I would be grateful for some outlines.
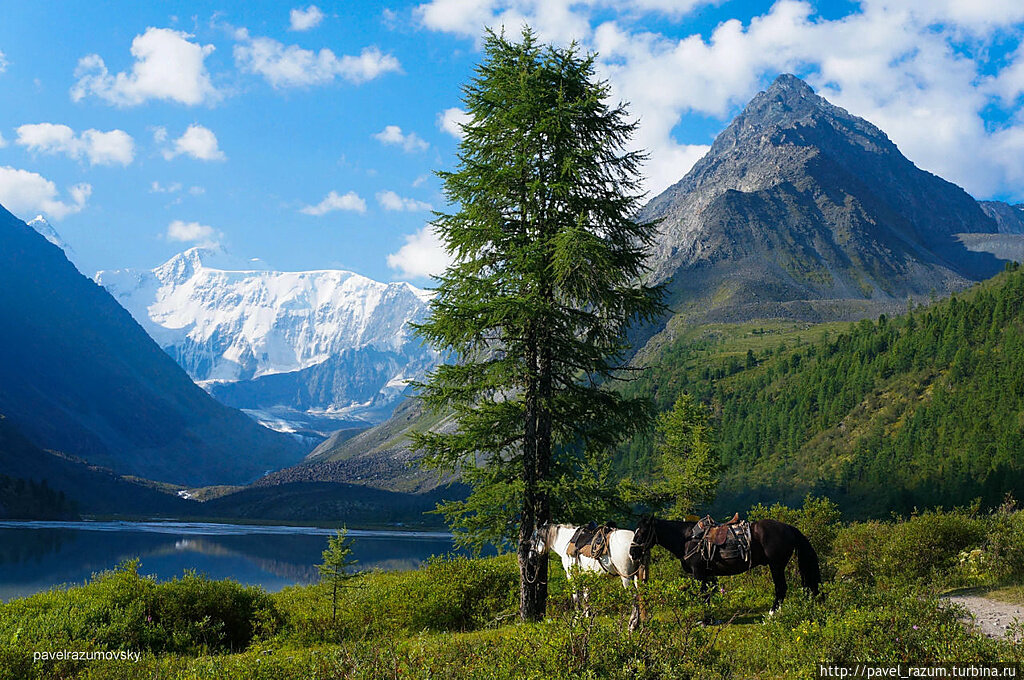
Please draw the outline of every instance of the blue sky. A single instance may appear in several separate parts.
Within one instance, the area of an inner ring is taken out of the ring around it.
[[[1024,46],[1024,4],[1018,0],[868,0],[856,2],[653,0],[433,0],[429,2],[348,2],[289,5],[277,2],[73,2],[7,3],[0,26],[0,202],[25,220],[43,212],[72,248],[82,272],[127,267],[150,268],[191,245],[220,243],[238,260],[258,259],[280,270],[346,268],[380,280],[408,279],[422,285],[445,261],[426,223],[443,201],[433,171],[451,167],[457,142],[460,87],[472,74],[484,25],[516,30],[527,20],[545,40],[561,44],[573,39],[600,53],[599,70],[642,123],[635,144],[650,151],[646,187],[654,194],[681,178],[743,104],[781,72],[797,73],[830,100],[879,125],[916,164],[962,185],[976,197],[1024,201]]]

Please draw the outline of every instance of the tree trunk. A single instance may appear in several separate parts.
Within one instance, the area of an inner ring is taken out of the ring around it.
[[[528,380],[525,397],[525,423],[523,451],[524,494],[520,525],[518,559],[520,570],[520,616],[523,621],[538,621],[544,618],[546,610],[547,588],[547,556],[530,555],[531,540],[535,531],[544,520],[539,510],[546,505],[546,495],[539,491],[539,482],[545,478],[537,476],[538,430],[538,392],[536,379],[532,375]],[[537,354],[534,348],[530,353],[528,365],[532,368],[536,367]]]
[[[337,596],[337,589],[338,585],[336,577],[333,582],[332,605],[332,628],[336,623]]]

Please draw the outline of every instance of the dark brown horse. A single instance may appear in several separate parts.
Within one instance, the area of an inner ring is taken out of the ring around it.
[[[787,593],[785,569],[793,553],[797,552],[799,571],[804,586],[817,596],[820,577],[818,556],[806,537],[794,526],[770,519],[750,522],[750,545],[747,559],[734,555],[716,554],[708,561],[699,546],[699,540],[692,536],[696,522],[663,520],[650,517],[642,520],[635,533],[634,542],[639,545],[655,543],[665,548],[680,560],[684,570],[702,582],[704,591],[709,592],[716,583],[716,577],[740,574],[760,565],[768,565],[774,583],[775,597],[770,613],[775,613]]]

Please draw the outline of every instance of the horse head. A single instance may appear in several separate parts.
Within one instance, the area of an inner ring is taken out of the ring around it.
[[[652,547],[656,540],[656,532],[653,519],[653,516],[648,515],[641,519],[634,533],[633,540],[629,549],[629,556],[632,561],[636,563],[644,562],[648,556]]]
[[[550,542],[549,538],[552,525],[548,522],[545,523],[535,528],[530,539],[530,548],[529,552],[531,556],[546,553],[550,548]]]

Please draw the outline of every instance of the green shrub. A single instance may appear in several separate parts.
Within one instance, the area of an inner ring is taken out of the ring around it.
[[[513,554],[499,557],[482,559],[459,557],[434,558],[422,569],[406,572],[382,572],[363,574],[351,580],[351,585],[339,594],[338,613],[335,625],[331,625],[330,598],[319,585],[287,588],[273,597],[285,615],[289,635],[306,642],[370,638],[423,631],[471,631],[515,616],[518,600],[518,568]]]
[[[148,601],[150,622],[164,632],[163,650],[186,653],[198,651],[242,650],[247,647],[255,637],[270,637],[277,630],[281,618],[270,597],[260,588],[242,586],[233,581],[212,580],[188,571],[183,577],[156,586]]]
[[[1024,577],[1024,511],[1016,510],[1016,502],[1011,498],[1007,498],[1006,502],[990,516],[988,524],[988,535],[983,555],[981,567],[992,582],[998,583],[1007,582],[1020,582]]]
[[[971,511],[962,509],[947,512],[935,511],[913,516],[904,521],[888,522],[873,521],[853,524],[840,530],[835,543],[836,576],[845,579],[851,579],[870,584],[932,583],[936,588],[970,584],[964,581],[969,575],[963,557],[965,552],[983,545],[990,520],[978,516]]]
[[[981,545],[985,537],[985,522],[978,517],[961,510],[947,512],[928,512],[888,526],[880,552],[880,568],[883,575],[892,581],[903,582],[907,581],[944,583],[958,564],[960,553],[966,549]]]
[[[231,581],[214,581],[190,572],[170,582],[158,584],[154,578],[139,575],[139,561],[133,560],[113,570],[97,574],[84,586],[55,589],[0,605],[0,666],[14,670],[37,650],[116,651],[193,654],[242,650],[256,637],[272,635],[280,619],[269,596],[260,588],[243,586]],[[67,661],[35,665],[54,676],[69,674],[84,663]]]
[[[838,532],[834,545],[834,577],[841,580],[853,580],[866,584],[875,584],[878,578],[881,549],[890,526],[877,521],[870,521],[851,524]]]

